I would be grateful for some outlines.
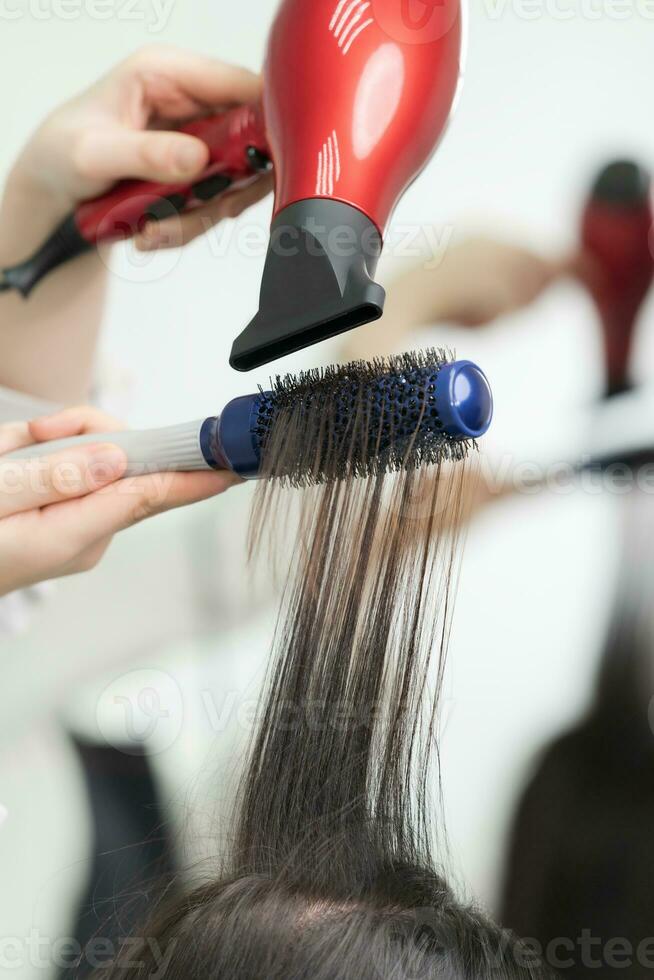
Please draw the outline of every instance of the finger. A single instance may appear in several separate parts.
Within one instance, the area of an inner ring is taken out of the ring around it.
[[[166,117],[170,92],[160,85],[160,76],[165,75],[192,100],[209,108],[254,101],[260,97],[262,86],[261,77],[245,68],[180,48],[164,45],[152,45],[139,51],[123,64],[128,72],[136,72],[145,84],[146,96],[151,106]]]
[[[0,426],[0,455],[11,452],[29,445],[34,441],[29,428],[29,422],[11,422]]]
[[[47,509],[44,515],[47,519],[57,521],[58,532],[69,535],[77,553],[90,547],[99,540],[109,537],[145,519],[172,509],[196,503],[217,495],[242,482],[240,478],[228,471],[212,472],[160,474],[118,481],[100,492],[86,497],[82,500],[62,503]]]
[[[57,533],[60,529],[52,527],[47,515],[58,508],[65,508],[68,504],[55,504],[41,510],[16,514],[0,522],[0,548],[3,558],[0,568],[0,596],[19,588],[23,588],[54,577],[59,578],[63,576],[89,570],[98,564],[111,542],[111,537],[100,539],[84,550],[78,550],[69,533]]]
[[[170,131],[131,130],[114,127],[106,130],[89,130],[81,137],[75,151],[76,170],[86,179],[99,180],[112,180],[132,178],[163,183],[175,183],[193,180],[205,169],[209,159],[209,149],[203,141],[192,135]]]
[[[223,220],[237,217],[246,210],[266,197],[273,188],[273,175],[265,175],[241,190],[226,194],[206,205],[198,208],[181,217],[177,217],[158,222],[149,222],[141,233],[135,239],[136,246],[142,251],[151,251],[166,248],[176,248],[187,244],[208,231]]]
[[[51,456],[24,460],[12,460],[0,458],[0,518],[42,508],[55,503],[91,494],[121,478],[125,473],[127,462],[125,453],[116,446],[109,444],[96,444],[88,446],[77,446]]]
[[[87,572],[96,567],[104,556],[112,541],[112,536],[108,536],[92,543],[89,547],[73,556],[71,560],[59,567],[57,574],[58,578],[82,572]],[[53,505],[60,508],[64,505]]]
[[[34,442],[45,442],[84,434],[103,433],[110,433],[123,430],[125,425],[111,416],[91,406],[76,406],[62,411],[53,415],[43,416],[29,422],[29,431]]]

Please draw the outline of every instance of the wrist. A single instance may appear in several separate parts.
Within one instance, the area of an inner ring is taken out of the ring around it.
[[[42,242],[71,210],[71,203],[66,196],[59,193],[31,170],[27,162],[20,157],[9,174],[3,190],[0,208],[0,254],[4,263],[18,261]]]

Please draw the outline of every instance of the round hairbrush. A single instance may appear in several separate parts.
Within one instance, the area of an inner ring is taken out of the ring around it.
[[[219,416],[161,429],[85,435],[31,446],[6,457],[15,459],[48,456],[83,443],[108,442],[122,447],[128,457],[127,477],[155,472],[228,469],[247,479],[277,477],[295,485],[306,485],[379,472],[413,468],[464,458],[472,442],[486,432],[492,420],[493,402],[490,386],[482,370],[472,362],[451,360],[443,351],[434,349],[366,362],[362,361],[275,378],[270,389],[232,399]],[[289,453],[290,439],[295,449]]]

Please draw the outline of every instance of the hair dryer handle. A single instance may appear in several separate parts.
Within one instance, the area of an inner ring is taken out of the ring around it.
[[[75,211],[74,220],[81,237],[89,244],[133,237],[147,220],[161,220],[198,207],[233,186],[242,186],[271,166],[261,106],[257,104],[237,107],[221,114],[196,120],[182,127],[180,131],[194,136],[206,143],[210,153],[209,164],[201,176],[191,183],[168,184],[134,180],[121,181],[106,194],[81,204]]]

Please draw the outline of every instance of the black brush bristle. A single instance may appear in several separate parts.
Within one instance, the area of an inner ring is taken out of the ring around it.
[[[475,441],[451,437],[445,432],[436,407],[435,386],[440,369],[454,359],[450,351],[432,348],[426,350],[310,370],[271,379],[271,391],[261,393],[256,433],[262,460],[262,475],[295,486],[306,486],[353,477],[361,477],[465,459]],[[285,451],[291,444],[294,452]]]

